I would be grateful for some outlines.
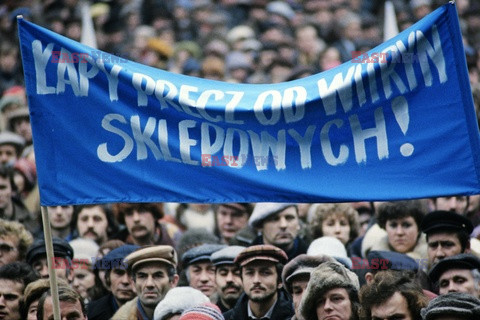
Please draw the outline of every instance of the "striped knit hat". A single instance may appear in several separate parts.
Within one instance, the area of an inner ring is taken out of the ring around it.
[[[211,303],[206,303],[200,306],[194,307],[183,312],[179,320],[225,320],[219,308],[215,305]]]

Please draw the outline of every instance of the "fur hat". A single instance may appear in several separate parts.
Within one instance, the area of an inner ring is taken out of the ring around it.
[[[360,287],[357,275],[350,271],[341,264],[337,262],[325,262],[316,268],[311,274],[309,282],[300,304],[300,312],[305,319],[316,319],[316,310],[318,299],[329,290],[336,288],[352,289],[358,292]]]
[[[437,297],[430,301],[427,307],[421,310],[421,315],[423,320],[434,320],[441,316],[443,317],[448,315],[450,316],[461,317],[461,319],[480,319],[480,300],[469,294],[458,292],[451,292]]]
[[[200,291],[196,289],[189,287],[176,287],[168,291],[163,300],[159,302],[154,312],[154,320],[163,320],[165,316],[170,315],[183,313],[185,310],[201,305],[210,301],[208,297]]]
[[[282,276],[282,280],[283,284],[287,291],[291,294],[292,290],[291,284],[295,276],[303,274],[308,274],[309,276],[311,272],[321,264],[325,262],[335,262],[335,260],[327,255],[323,255],[311,256],[304,254],[300,254],[285,265],[283,269]]]

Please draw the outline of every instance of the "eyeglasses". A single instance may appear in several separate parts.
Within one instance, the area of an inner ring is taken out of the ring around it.
[[[16,248],[5,243],[1,243],[3,244],[0,244],[0,252],[4,253],[8,253],[12,251],[15,251],[16,249]]]

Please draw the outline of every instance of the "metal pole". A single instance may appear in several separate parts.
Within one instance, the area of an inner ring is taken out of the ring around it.
[[[51,295],[53,306],[54,316],[54,320],[60,320],[60,313],[59,298],[57,280],[56,274],[53,268],[54,253],[50,222],[49,223],[48,211],[46,207],[42,206],[41,209],[42,220],[44,233],[47,261],[49,275]]]

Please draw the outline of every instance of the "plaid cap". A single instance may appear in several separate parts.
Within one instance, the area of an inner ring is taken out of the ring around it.
[[[175,250],[172,246],[166,245],[158,245],[144,248],[137,250],[131,253],[125,257],[125,261],[128,265],[129,272],[132,272],[142,264],[150,262],[159,262],[168,264],[174,267],[178,266],[177,265],[177,254]]]
[[[211,262],[215,266],[227,264],[234,264],[234,261],[238,254],[246,248],[242,246],[228,246],[224,248],[213,253],[210,257]]]
[[[210,258],[212,254],[226,247],[226,245],[214,244],[204,244],[199,246],[191,248],[183,254],[182,258],[183,266],[186,267],[196,262],[203,261],[209,261],[210,263]]]
[[[287,254],[281,249],[272,245],[263,244],[265,245],[257,245],[249,247],[240,252],[240,254],[235,258],[234,262],[242,267],[251,262],[257,260],[272,261],[272,262],[285,264],[288,260]]]

